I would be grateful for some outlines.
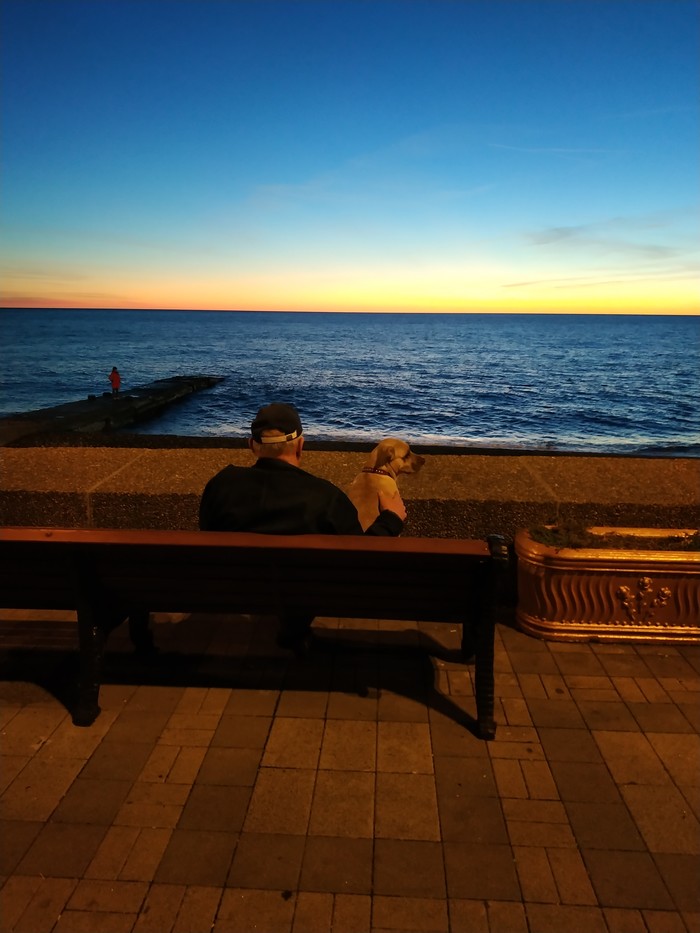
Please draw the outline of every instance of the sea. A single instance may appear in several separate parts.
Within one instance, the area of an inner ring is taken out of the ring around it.
[[[109,390],[108,373],[116,365],[122,376],[122,391],[176,375],[206,374],[224,377],[215,387],[195,393],[152,420],[128,429],[130,433],[208,437],[244,438],[259,405],[285,400],[299,408],[307,440],[371,443],[385,436],[399,436],[418,446],[550,451],[678,457],[700,457],[700,316],[653,315],[231,312],[71,309],[0,309],[0,416],[79,400]]]

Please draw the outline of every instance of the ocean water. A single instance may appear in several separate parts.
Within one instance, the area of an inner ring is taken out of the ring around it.
[[[686,456],[700,456],[700,317],[682,316],[471,314],[381,314],[62,310],[1,309],[0,314],[0,415],[73,401],[110,389],[106,377],[114,364],[122,372],[122,390],[173,375],[204,373],[226,377],[216,387],[196,393],[158,418],[130,430],[138,433],[246,437],[251,419],[260,404],[286,399],[299,407],[308,440],[369,442],[395,434],[416,444]]]

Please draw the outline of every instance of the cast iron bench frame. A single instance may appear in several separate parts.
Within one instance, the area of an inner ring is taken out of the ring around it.
[[[291,610],[323,617],[412,620],[462,624],[462,660],[474,659],[478,735],[487,740],[495,737],[493,656],[496,602],[508,564],[508,550],[503,538],[469,539],[313,535],[283,536],[246,533],[136,530],[86,530],[6,527],[0,529],[0,606],[10,608],[77,610],[80,660],[78,698],[72,714],[75,725],[90,726],[99,714],[99,693],[107,634],[128,617],[131,638],[138,651],[152,646],[148,612],[223,612],[274,615]]]

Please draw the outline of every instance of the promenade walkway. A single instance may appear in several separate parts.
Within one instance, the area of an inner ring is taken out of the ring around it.
[[[541,642],[516,631],[507,607],[497,631],[497,740],[487,744],[475,738],[459,721],[461,711],[474,712],[470,668],[451,660],[459,635],[445,626],[317,620],[318,644],[305,662],[292,661],[275,646],[273,621],[200,616],[156,628],[162,656],[157,668],[136,668],[121,630],[111,638],[102,714],[91,729],[74,728],[61,700],[76,636],[72,622],[3,612],[0,699],[3,762],[0,804],[0,927],[6,933],[382,933],[698,933],[700,926],[700,646],[558,644]]]

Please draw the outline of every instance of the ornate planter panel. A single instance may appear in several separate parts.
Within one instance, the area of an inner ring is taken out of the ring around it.
[[[536,636],[562,640],[637,641],[654,639],[675,642],[700,642],[700,552],[555,548],[533,541],[528,532],[520,530],[514,539],[518,563],[518,597],[517,620],[523,630]],[[692,529],[664,529],[591,528],[592,532],[602,534],[613,532],[640,537],[692,534]]]

